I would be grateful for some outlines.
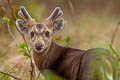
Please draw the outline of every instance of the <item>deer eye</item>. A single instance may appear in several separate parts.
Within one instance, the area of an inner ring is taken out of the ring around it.
[[[32,30],[31,34],[31,38],[34,37],[34,32]]]
[[[46,30],[45,35],[47,38],[50,34],[50,32],[48,31],[47,32]]]

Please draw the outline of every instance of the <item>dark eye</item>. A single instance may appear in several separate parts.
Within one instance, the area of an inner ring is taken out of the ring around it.
[[[48,37],[50,33],[49,31],[46,31],[45,34],[46,37]]]
[[[31,37],[34,37],[34,32],[32,30],[31,35]]]

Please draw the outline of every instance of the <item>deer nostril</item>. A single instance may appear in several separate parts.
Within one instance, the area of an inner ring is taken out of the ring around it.
[[[41,50],[42,48],[42,44],[39,43],[35,45],[35,46],[37,50]]]

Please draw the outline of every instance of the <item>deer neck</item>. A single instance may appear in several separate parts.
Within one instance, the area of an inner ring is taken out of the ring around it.
[[[66,52],[66,48],[58,45],[53,41],[52,40],[49,50],[44,51],[46,52],[40,53],[35,53],[33,50],[33,56],[35,63],[38,68],[38,69],[42,70],[43,69],[55,69],[58,65],[56,64],[58,64],[60,60],[58,59],[62,59],[60,57]]]

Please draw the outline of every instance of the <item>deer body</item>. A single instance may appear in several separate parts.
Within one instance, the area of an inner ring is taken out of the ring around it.
[[[38,68],[42,71],[46,70],[50,70],[57,74],[58,75],[65,78],[65,79],[70,80],[104,80],[104,78],[110,80],[112,79],[106,75],[108,74],[112,74],[111,77],[113,78],[112,80],[118,80],[118,70],[116,60],[107,50],[101,48],[91,49],[87,51],[76,49],[63,47],[58,45],[54,42],[52,42],[50,49],[47,53],[39,54],[37,54],[33,52],[34,58],[34,60]],[[94,70],[90,70],[94,68],[96,69]],[[103,71],[107,72],[105,73],[101,71]],[[104,58],[103,59],[103,60],[100,59]],[[95,54],[94,52],[95,50]],[[93,71],[97,71],[95,72]],[[101,67],[101,70],[100,69]],[[97,72],[98,71],[98,74]],[[92,73],[89,73],[90,72]]]
[[[63,13],[60,8],[57,7],[49,17],[42,22],[40,23],[37,22],[33,19],[31,17],[23,6],[19,12],[19,15],[25,19],[25,21],[18,19],[16,22],[16,24],[21,33],[26,33],[30,34],[31,38],[31,43],[33,50],[33,56],[35,63],[39,70],[43,71],[45,70],[49,70],[64,78],[68,80],[119,80],[118,77],[119,77],[117,63],[116,59],[114,58],[110,52],[105,49],[99,48],[90,49],[85,51],[86,50],[82,50],[76,49],[63,47],[55,43],[52,38],[52,35],[59,32],[63,27],[64,25],[64,19],[62,18],[58,19]]]

